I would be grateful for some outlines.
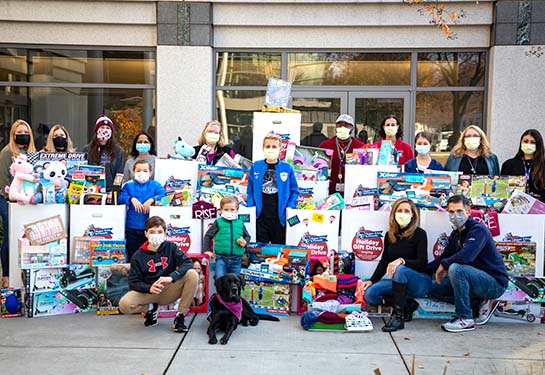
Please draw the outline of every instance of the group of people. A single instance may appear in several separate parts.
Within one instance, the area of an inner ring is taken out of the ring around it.
[[[442,326],[446,331],[455,332],[474,329],[475,322],[473,318],[483,301],[500,296],[507,286],[507,272],[488,229],[471,218],[469,214],[470,202],[464,196],[452,196],[448,202],[449,217],[454,227],[444,254],[435,262],[427,264],[427,240],[425,231],[418,227],[418,212],[413,202],[407,199],[400,199],[393,204],[382,258],[374,274],[365,284],[367,302],[375,305],[389,298],[393,307],[393,314],[384,331],[401,329],[417,307],[414,297],[428,296],[455,303],[457,316]],[[157,324],[158,305],[171,303],[180,296],[179,313],[174,322],[174,330],[181,333],[187,330],[183,317],[192,303],[199,279],[190,260],[165,239],[166,223],[159,217],[149,217],[149,208],[165,195],[165,189],[153,179],[156,155],[155,142],[149,133],[141,132],[135,137],[130,152],[130,157],[125,163],[123,150],[116,141],[114,121],[103,115],[96,120],[92,141],[81,150],[87,152],[89,164],[105,166],[107,191],[111,190],[115,174],[123,173],[125,182],[118,201],[127,206],[126,227],[127,255],[131,262],[129,284],[131,291],[120,301],[120,310],[125,313],[146,312],[146,327]],[[279,159],[282,140],[278,134],[267,134],[262,142],[264,160],[255,160],[248,174],[247,205],[256,207],[256,238],[258,242],[285,244],[286,208],[295,208],[299,192],[294,170],[290,164]],[[239,273],[245,248],[250,239],[242,221],[237,215],[239,202],[232,196],[221,200],[220,216],[208,230],[204,238],[204,250],[209,251],[213,239],[216,262],[216,279],[229,272]],[[497,175],[500,171],[497,158],[491,151],[486,135],[480,128],[470,125],[463,131],[444,168],[469,174]],[[397,116],[386,116],[380,125],[378,146],[389,140],[398,152],[398,162],[407,172],[422,173],[427,169],[442,170],[441,164],[430,157],[432,138],[427,132],[419,132],[415,138],[416,158],[410,145],[402,140],[403,130]],[[503,164],[501,174],[526,175],[528,182],[528,192],[545,200],[545,154],[542,137],[536,129],[524,131],[517,155]],[[342,113],[336,121],[336,135],[321,142],[319,147],[333,150],[331,165],[330,193],[343,191],[346,154],[365,145],[353,135],[355,124],[351,116]],[[11,127],[9,143],[0,153],[0,188],[3,193],[10,182],[9,168],[12,156],[35,151],[30,124],[18,119]],[[206,162],[213,165],[225,154],[234,156],[233,150],[225,144],[221,123],[212,120],[206,124],[195,148],[195,155],[199,155],[202,148],[207,147]],[[55,125],[49,134],[44,151],[70,152],[75,150],[67,130],[60,125]],[[3,286],[8,287],[8,196],[0,193],[0,209],[4,232],[2,247]],[[433,271],[436,275],[433,283],[429,275]]]

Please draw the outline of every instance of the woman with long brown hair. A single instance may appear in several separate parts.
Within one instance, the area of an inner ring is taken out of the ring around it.
[[[114,178],[117,173],[123,173],[124,161],[124,156],[122,148],[118,145],[115,139],[115,126],[111,119],[102,114],[96,121],[94,129],[95,134],[91,142],[82,149],[83,152],[88,152],[88,163],[92,165],[99,165],[105,167],[106,179],[106,190],[111,192]]]
[[[6,289],[9,285],[9,237],[8,214],[8,196],[4,189],[11,184],[11,178],[9,170],[12,163],[12,157],[16,157],[23,153],[32,152],[36,151],[32,131],[30,126],[26,121],[19,119],[12,124],[8,143],[0,152],[0,214],[3,224],[3,235],[0,253],[2,266],[2,282],[1,287]]]
[[[527,192],[544,203],[545,201],[545,152],[543,138],[539,131],[535,129],[528,129],[522,135],[519,144],[518,151],[514,158],[508,160],[503,163],[501,170],[501,175],[526,176],[527,182]]]
[[[427,295],[431,287],[431,277],[425,273],[427,268],[427,236],[425,231],[418,226],[419,220],[418,212],[414,202],[406,198],[401,198],[393,203],[389,218],[389,227],[384,239],[384,248],[382,257],[371,278],[363,284],[365,291],[365,299],[367,303],[377,305],[381,304],[384,298],[391,299],[393,310],[389,322],[381,329],[385,332],[391,332],[404,328],[404,322],[412,320],[412,314],[418,308],[418,304],[413,298],[423,297]]]
[[[445,170],[455,172],[459,171],[465,174],[476,175],[499,175],[499,164],[497,156],[492,153],[489,142],[484,132],[477,125],[470,125],[463,130],[457,144],[453,148],[449,156],[445,165]]]

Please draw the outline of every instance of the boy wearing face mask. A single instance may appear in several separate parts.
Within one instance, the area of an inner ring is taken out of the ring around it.
[[[346,158],[346,153],[352,153],[354,149],[363,147],[366,145],[352,135],[355,124],[353,118],[347,114],[341,114],[336,121],[336,136],[329,139],[321,143],[318,147],[333,150],[333,154],[331,160],[331,172],[330,179],[329,194],[333,194],[336,192],[344,193],[344,181]]]
[[[296,201],[299,195],[299,190],[293,167],[288,163],[278,159],[282,142],[281,136],[272,133],[265,136],[263,142],[263,151],[266,159],[257,161],[250,168],[247,192],[247,203],[249,207],[255,206],[257,218],[256,225],[256,234],[258,242],[281,244],[285,244],[286,236],[285,230],[286,220],[286,207],[296,208]]]
[[[475,324],[480,324],[474,320],[478,315],[483,300],[491,300],[499,298],[506,290],[508,283],[508,274],[501,255],[489,230],[484,224],[476,222],[470,215],[470,199],[461,195],[454,195],[448,199],[447,207],[450,221],[454,229],[449,237],[447,246],[439,258],[428,265],[429,270],[435,273],[435,281],[431,286],[430,296],[434,299],[455,304],[455,314],[450,321],[442,325],[443,330],[450,332],[459,332],[475,330]]]
[[[126,224],[125,233],[127,256],[129,262],[133,255],[147,239],[144,232],[145,223],[149,216],[149,209],[155,202],[160,200],[164,197],[166,193],[163,187],[157,181],[151,180],[152,168],[150,163],[145,160],[138,160],[134,165],[133,171],[134,175],[134,179],[124,184],[120,193],[119,199],[119,203],[127,206]]]
[[[176,244],[165,240],[166,222],[156,215],[148,219],[145,224],[145,234],[148,239],[133,256],[128,281],[130,291],[119,301],[119,309],[124,314],[134,314],[146,312],[146,318],[144,325],[148,327],[157,325],[158,309],[159,305],[168,305],[180,298],[177,316],[174,320],[173,327],[174,332],[187,332],[188,329],[184,322],[184,317],[192,302],[198,285],[199,275],[193,268],[192,260],[177,248]]]
[[[224,196],[220,202],[221,216],[213,223],[204,236],[203,251],[210,253],[210,245],[213,239],[213,244],[216,264],[215,269],[215,279],[218,279],[227,273],[231,273],[240,274],[242,265],[242,257],[245,252],[245,247],[250,240],[250,236],[246,229],[242,219],[238,217],[239,202],[235,196]]]

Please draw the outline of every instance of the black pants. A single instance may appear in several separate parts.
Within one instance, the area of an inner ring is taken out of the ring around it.
[[[144,233],[144,230],[133,229],[131,228],[126,228],[125,232],[126,246],[127,259],[127,263],[130,263],[130,261],[135,252],[147,241],[147,239]]]
[[[259,242],[279,244],[285,244],[286,240],[286,228],[280,222],[278,217],[266,217],[260,216],[256,222],[256,231],[257,241]]]

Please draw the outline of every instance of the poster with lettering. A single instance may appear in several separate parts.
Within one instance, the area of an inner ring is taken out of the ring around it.
[[[192,219],[192,207],[151,206],[150,209],[150,216],[158,216],[164,219],[167,227],[166,234],[167,240],[176,243],[179,249],[185,253],[200,254],[202,249],[202,235],[201,220],[197,219]]]
[[[256,207],[247,207],[242,205],[239,207],[238,214],[242,220],[251,238],[250,242],[256,242]],[[203,219],[203,227],[202,236],[203,238],[209,227],[214,223],[215,219]],[[218,218],[221,213],[218,208]]]
[[[452,225],[449,220],[448,213],[436,211],[428,211],[420,210],[420,227],[426,231],[428,242],[428,261],[432,261],[440,256],[443,252],[448,242],[448,239],[452,231]]]
[[[296,145],[300,144],[301,113],[280,113],[258,112],[254,112],[253,121],[253,133],[252,156],[253,161],[265,159],[262,149],[264,136],[272,132],[281,135],[283,142],[284,155],[289,142],[295,143]]]
[[[288,208],[286,213],[287,217],[286,234],[286,245],[305,246],[310,249],[310,259],[322,259],[330,257],[338,248],[338,237],[340,221],[340,210],[301,210]]]
[[[341,239],[341,250],[344,252],[353,252],[356,260],[355,272],[358,277],[369,278],[374,271],[382,255],[384,248],[384,236],[388,227],[389,212],[375,211],[369,211],[364,213],[360,210],[348,209],[342,210]]]
[[[37,173],[42,173],[45,168],[50,164],[54,162],[60,162],[64,164],[67,170],[67,178],[71,179],[73,171],[77,169],[79,165],[84,165],[88,164],[87,157],[87,153],[83,152],[33,152],[28,154],[28,160],[34,167],[34,171]]]
[[[398,170],[397,166],[393,165],[346,165],[345,170],[345,187],[344,194],[345,204],[348,206],[355,206],[358,204],[353,204],[353,199],[358,197],[358,190],[369,188],[376,189],[377,185],[377,172],[397,172]]]

